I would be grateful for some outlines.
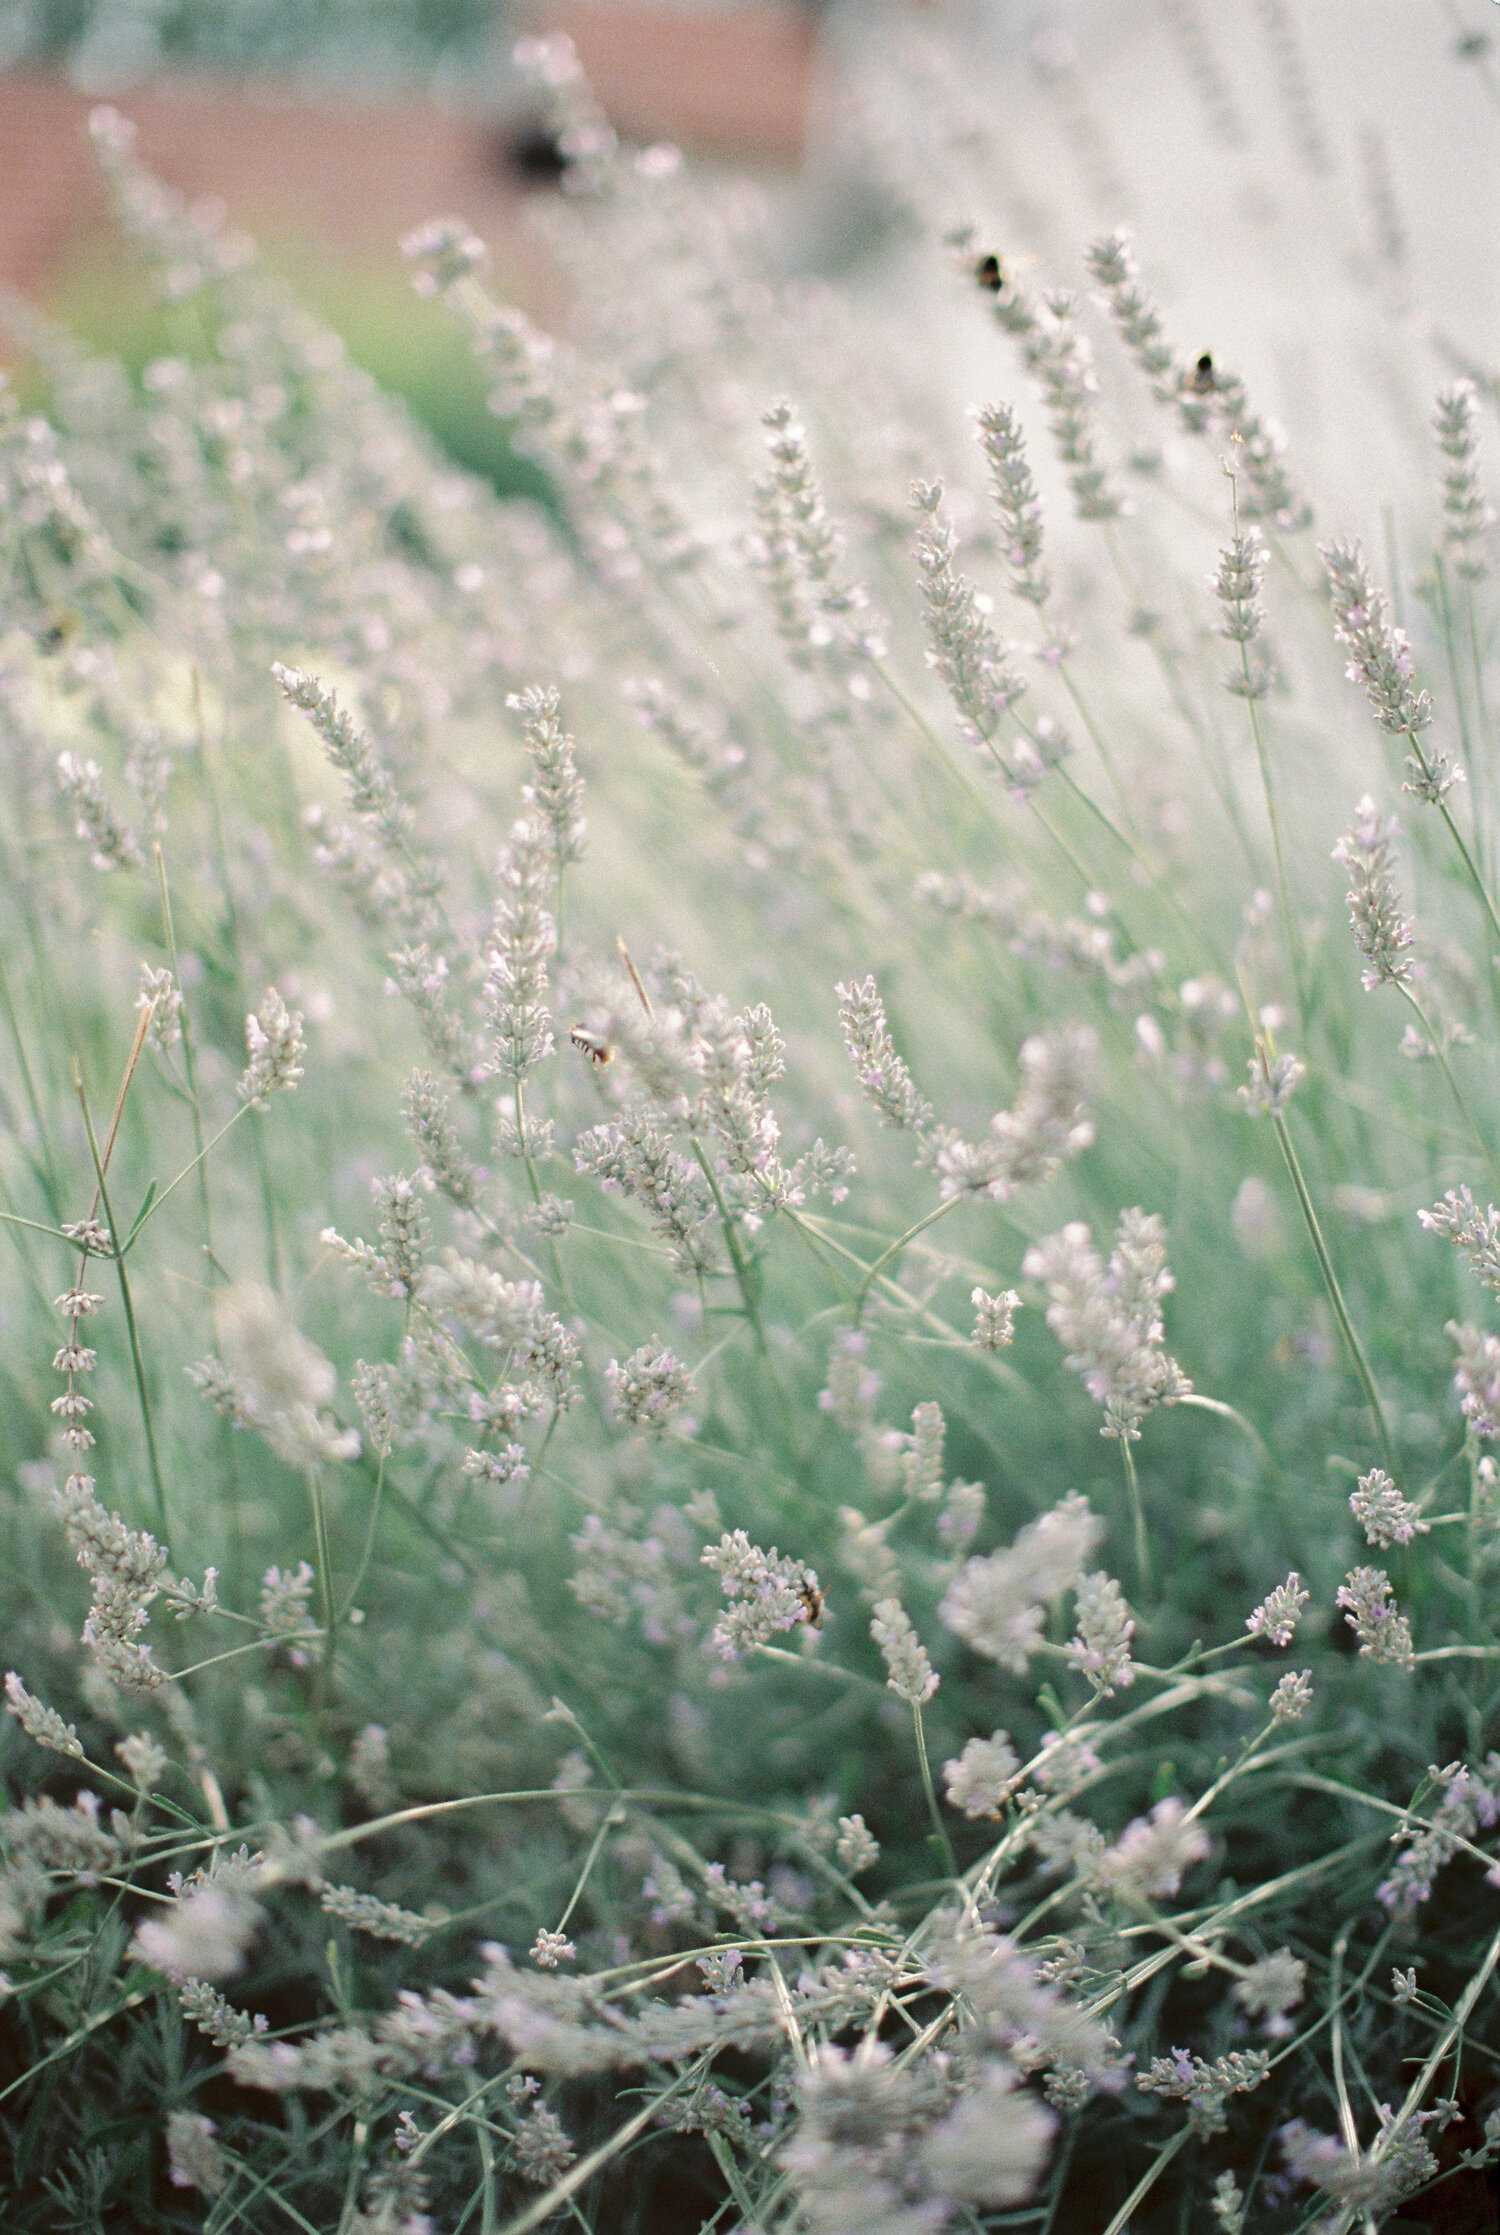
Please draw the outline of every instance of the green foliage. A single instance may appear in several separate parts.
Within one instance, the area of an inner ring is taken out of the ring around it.
[[[4,574],[0,960],[6,1814],[0,1817],[0,2170],[8,2228],[380,2231],[753,2228],[892,2235],[1006,2226],[1350,2228],[1482,2193],[1494,2160],[1499,1355],[1480,1290],[1500,1286],[1494,1190],[1493,630],[1478,390],[1450,387],[1415,476],[1402,462],[1394,621],[1357,553],[1317,554],[1293,461],[1232,372],[1179,355],[1121,238],[1087,251],[1098,304],[1050,296],[916,185],[1000,156],[951,86],[896,77],[911,163],[883,159],[1005,398],[971,430],[930,387],[929,343],[876,302],[780,286],[766,211],[608,143],[551,230],[579,285],[577,332],[546,338],[495,299],[462,227],[420,237],[409,365],[476,343],[487,396],[555,510],[464,471],[286,280],[154,186],[117,117],[95,124],[119,219],[162,295],[161,322],[112,354],[39,319],[28,336],[48,414],[0,418]],[[587,96],[556,47],[541,72],[576,121]]]

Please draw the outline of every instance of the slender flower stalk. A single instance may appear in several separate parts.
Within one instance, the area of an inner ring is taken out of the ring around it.
[[[1021,426],[1013,408],[1003,401],[980,408],[975,415],[980,432],[980,445],[989,467],[991,498],[1004,538],[1002,550],[1014,595],[1041,610],[1051,594],[1051,579],[1042,565],[1043,537],[1043,507],[1030,470]]]
[[[1260,706],[1270,686],[1263,646],[1259,649],[1258,664],[1252,662],[1252,647],[1257,647],[1265,629],[1262,583],[1267,560],[1265,541],[1256,527],[1240,530],[1237,477],[1229,471],[1234,521],[1233,539],[1222,552],[1213,587],[1221,608],[1220,633],[1238,648],[1238,665],[1226,678],[1226,688],[1244,700],[1254,742],[1272,838],[1278,893],[1301,1023],[1306,1032],[1308,1005],[1303,947],[1291,896],[1281,826]]]
[[[1269,1114],[1341,1335],[1370,1410],[1385,1470],[1393,1476],[1396,1471],[1395,1457],[1383,1409],[1364,1350],[1355,1332],[1283,1111],[1272,1084],[1273,1058],[1265,1043],[1258,1038],[1252,1068],[1259,1067],[1265,1100],[1261,1105]]]
[[[1444,748],[1425,749],[1421,739],[1433,716],[1430,695],[1413,684],[1414,667],[1404,631],[1392,625],[1386,596],[1373,586],[1358,543],[1338,543],[1322,550],[1333,609],[1335,638],[1349,649],[1348,678],[1362,685],[1377,721],[1387,733],[1404,739],[1408,748],[1408,791],[1439,810],[1467,874],[1487,914],[1494,937],[1500,942],[1500,913],[1451,813],[1447,795],[1464,774]]]

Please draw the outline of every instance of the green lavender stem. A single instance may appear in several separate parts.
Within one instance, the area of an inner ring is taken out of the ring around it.
[[[109,1234],[120,1291],[159,1524],[164,1538],[169,1531],[166,1495],[155,1436],[151,1406],[132,1295],[121,1242],[110,1204],[105,1175],[105,1160],[101,1156],[82,1081],[81,1071],[75,1067],[75,1084],[95,1170],[100,1202]]]
[[[1120,1445],[1131,1510],[1136,1567],[1143,1598],[1151,1589],[1151,1567],[1143,1507],[1137,1472],[1128,1437],[1121,1435]]]
[[[727,1249],[747,1320],[752,1329],[758,1351],[764,1356],[768,1351],[763,1325],[751,1286],[749,1266],[744,1256],[737,1229],[723,1197],[716,1174],[700,1142],[695,1136],[692,1141],[694,1156],[705,1176],[721,1219]]]
[[[1281,1112],[1271,1112],[1272,1122],[1340,1331],[1375,1424],[1383,1462],[1393,1479],[1398,1477],[1397,1462],[1373,1377],[1358,1337],[1352,1325],[1286,1122]]]
[[[937,1844],[944,1859],[948,1876],[957,1880],[958,1874],[955,1859],[947,1831],[940,1813],[934,1787],[926,1745],[921,1701],[912,1699],[915,1738],[923,1786]]]

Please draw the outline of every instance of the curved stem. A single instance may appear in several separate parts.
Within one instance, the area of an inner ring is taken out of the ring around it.
[[[352,1582],[345,1597],[340,1619],[346,1621],[354,1607],[371,1559],[381,1507],[387,1454],[382,1451],[378,1456],[376,1482],[363,1550]]]
[[[1394,1479],[1398,1479],[1397,1461],[1371,1371],[1351,1321],[1283,1114],[1272,1110],[1272,1121],[1339,1328],[1374,1421],[1383,1462]]]
[[[1407,984],[1398,982],[1397,989],[1417,1017],[1432,1053],[1438,1062],[1455,1104],[1472,1133],[1481,1153],[1493,1169],[1494,1155],[1451,1067],[1441,1036],[1428,1017],[1423,1006]]]
[[[1146,1529],[1138,1478],[1128,1436],[1121,1435],[1120,1446],[1130,1502],[1137,1575],[1143,1598],[1150,1589],[1152,1580]]]
[[[140,1340],[124,1253],[108,1197],[105,1170],[124,1096],[124,1087],[103,1157],[96,1137],[83,1086],[81,1070],[75,1068],[75,1084],[96,1174],[98,1199],[103,1211],[118,1279],[159,1524],[164,1538],[169,1534],[168,1511]],[[143,1041],[147,1012],[137,1036],[137,1054]]]
[[[328,1536],[320,1467],[314,1466],[308,1469],[307,1476],[320,1574],[320,1593],[324,1609],[326,1636],[323,1650],[319,1658],[317,1691],[320,1705],[326,1696],[328,1677],[333,1667],[337,1644],[338,1609],[333,1584],[331,1549]]]
[[[912,1704],[915,1736],[923,1787],[937,1842],[944,1859],[949,1877],[956,1880],[958,1876],[955,1859],[949,1838],[941,1817],[934,1788],[926,1746],[921,1703],[913,1699]]]
[[[1292,905],[1285,861],[1280,822],[1272,781],[1269,758],[1248,658],[1248,644],[1241,642],[1240,649],[1247,708],[1261,776],[1271,833],[1280,905],[1302,1030],[1306,1035],[1308,1019],[1308,1005],[1305,963]]]
[[[914,1239],[948,1213],[963,1197],[954,1196],[942,1202],[916,1222],[886,1248],[867,1270],[855,1298],[853,1309],[853,1325],[858,1328],[866,1306],[870,1287],[886,1265]]]
[[[726,1245],[746,1316],[753,1332],[757,1348],[763,1357],[768,1354],[764,1330],[750,1284],[750,1269],[742,1250],[739,1234],[724,1198],[711,1164],[698,1139],[693,1136],[692,1143],[694,1155],[708,1183],[722,1222]]]

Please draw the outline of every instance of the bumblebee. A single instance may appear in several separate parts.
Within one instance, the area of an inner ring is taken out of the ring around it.
[[[993,253],[988,253],[979,259],[974,268],[974,278],[981,288],[997,296],[1003,291],[1007,283],[1007,276],[998,256]]]
[[[825,1594],[815,1583],[807,1582],[800,1586],[799,1595],[806,1613],[806,1626],[816,1630],[822,1627],[825,1605]]]
[[[579,1025],[571,1028],[569,1036],[572,1045],[582,1053],[594,1064],[600,1067],[606,1066],[614,1060],[615,1049],[606,1037]]]
[[[1205,351],[1197,360],[1189,385],[1193,393],[1201,395],[1213,393],[1217,386],[1212,355]]]

